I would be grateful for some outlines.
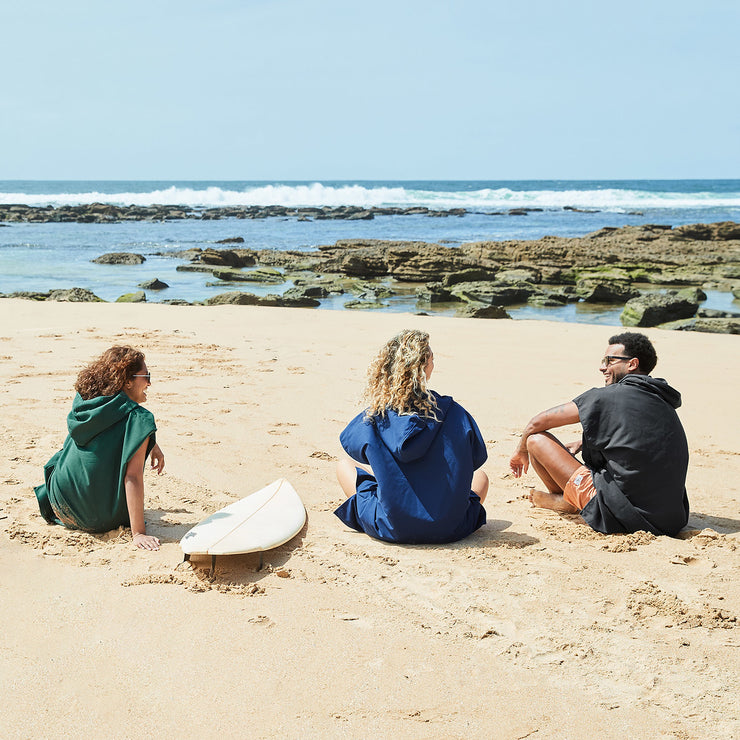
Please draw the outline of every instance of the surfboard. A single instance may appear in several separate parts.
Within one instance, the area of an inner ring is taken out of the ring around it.
[[[180,543],[186,559],[195,554],[212,555],[211,576],[214,572],[216,556],[261,552],[280,546],[295,536],[302,528],[306,520],[305,508],[297,492],[286,479],[281,478],[260,490],[213,513],[186,533]]]

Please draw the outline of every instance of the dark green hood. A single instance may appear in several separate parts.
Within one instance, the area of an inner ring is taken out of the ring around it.
[[[98,435],[126,418],[133,408],[139,406],[122,391],[113,396],[102,396],[87,400],[83,400],[79,393],[74,398],[72,411],[68,415],[67,420],[68,432],[78,446],[86,446]]]

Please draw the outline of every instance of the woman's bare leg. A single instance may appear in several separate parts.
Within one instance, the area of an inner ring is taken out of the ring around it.
[[[339,483],[346,497],[348,498],[356,493],[356,484],[357,478],[356,465],[348,458],[346,457],[339,460],[336,467],[336,475]]]
[[[479,469],[474,472],[471,487],[474,493],[478,495],[482,504],[485,500],[487,495],[489,484],[489,479],[486,473],[481,470],[483,469]]]
[[[577,513],[577,509],[563,499],[562,492],[569,479],[581,464],[562,444],[555,436],[547,432],[530,435],[527,440],[527,448],[532,466],[549,491],[530,490],[529,498],[533,505],[558,511],[564,513]]]

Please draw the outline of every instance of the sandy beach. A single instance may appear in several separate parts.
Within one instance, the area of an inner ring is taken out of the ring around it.
[[[190,307],[137,304],[80,304],[1,300],[0,305],[0,388],[3,448],[0,454],[0,620],[4,626],[0,662],[4,737],[451,738],[728,738],[739,737],[740,653],[740,393],[740,342],[735,336],[646,330],[659,354],[656,376],[666,378],[684,397],[680,410],[692,453],[687,484],[692,514],[682,538],[596,534],[574,517],[532,508],[526,498],[534,473],[516,481],[507,469],[518,432],[534,413],[603,383],[597,367],[613,327],[236,306]],[[345,528],[332,513],[343,497],[334,475],[340,430],[359,409],[365,368],[378,347],[397,330],[416,327],[429,331],[435,356],[434,389],[454,397],[476,418],[488,447],[488,523],[463,542],[441,546],[398,546],[377,541]],[[158,553],[136,550],[126,529],[94,536],[45,524],[31,489],[42,481],[42,466],[63,443],[76,374],[83,365],[116,342],[142,348],[153,377],[147,406],[155,415],[167,470],[145,475],[147,528],[164,542]],[[220,559],[211,581],[206,557],[183,565],[179,539],[205,516],[284,475],[306,503],[308,523],[300,535],[259,561],[257,554]]]

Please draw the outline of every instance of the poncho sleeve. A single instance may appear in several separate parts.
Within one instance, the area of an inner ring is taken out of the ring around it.
[[[367,455],[367,447],[371,440],[372,432],[371,424],[365,420],[365,414],[363,412],[354,417],[340,435],[340,442],[343,448],[352,459],[363,464],[370,464]]]

